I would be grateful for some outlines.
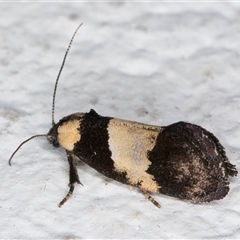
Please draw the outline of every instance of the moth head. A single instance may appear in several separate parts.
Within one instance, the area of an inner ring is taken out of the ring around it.
[[[56,124],[55,123],[49,131],[47,135],[47,139],[51,145],[52,144],[54,147],[58,147],[60,146],[58,140],[58,133],[57,128],[58,130],[58,125]]]
[[[64,56],[63,61],[61,66],[56,80],[53,94],[52,109],[52,127],[49,131],[48,134],[41,134],[35,135],[22,142],[12,154],[8,162],[11,167],[11,161],[14,156],[16,153],[21,147],[23,145],[27,142],[34,138],[39,137],[47,137],[48,141],[55,147],[59,147],[60,146],[58,138],[58,129],[60,122],[57,124],[55,124],[54,119],[55,100],[56,92],[59,79],[60,76],[65,63],[66,58],[70,49],[72,42],[78,30],[81,26],[83,24],[80,24],[75,31],[71,39],[67,49]]]
[[[59,147],[59,146],[69,151],[72,151],[74,147],[75,143],[76,143],[81,139],[80,128],[82,117],[86,114],[82,113],[75,113],[61,119],[57,124],[54,124],[47,134],[47,138],[50,143],[51,144],[55,147]]]

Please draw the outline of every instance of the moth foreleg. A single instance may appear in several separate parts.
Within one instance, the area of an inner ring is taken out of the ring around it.
[[[76,160],[71,153],[72,152],[66,151],[69,164],[69,184],[68,186],[70,187],[69,191],[64,199],[60,202],[58,206],[61,207],[71,196],[74,190],[75,184],[76,183],[83,185],[82,184],[81,182],[80,182],[76,166],[77,166]]]
[[[58,207],[60,208],[71,196],[74,190],[74,187],[76,186],[72,185],[71,184],[69,191],[63,200],[59,203]]]
[[[153,204],[159,208],[161,208],[161,205],[151,196],[150,195],[147,191],[140,189],[140,190],[148,200],[152,202]]]

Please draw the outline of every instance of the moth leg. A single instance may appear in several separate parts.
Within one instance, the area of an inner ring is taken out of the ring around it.
[[[152,202],[156,207],[161,208],[161,206],[152,196],[151,197],[147,191],[140,189],[140,190],[148,200]]]
[[[61,207],[71,196],[73,192],[75,187],[75,183],[77,183],[83,185],[80,181],[79,178],[76,166],[77,165],[76,160],[71,153],[72,152],[66,151],[69,164],[69,181],[70,181],[68,186],[70,187],[69,191],[64,199],[60,202],[58,206]]]

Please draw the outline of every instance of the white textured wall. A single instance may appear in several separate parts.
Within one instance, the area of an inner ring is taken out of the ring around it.
[[[64,151],[50,146],[46,139],[35,139],[25,145],[14,158],[12,168],[7,165],[8,158],[19,143],[34,134],[47,133],[51,125],[51,106],[53,87],[65,50],[72,35],[79,23],[84,23],[75,39],[60,80],[56,102],[56,120],[76,111],[87,112],[91,107],[102,115],[128,119],[158,125],[166,125],[182,120],[200,125],[214,133],[225,147],[228,156],[239,169],[240,119],[240,4],[236,3],[96,3],[0,3],[0,173],[0,238],[57,238],[61,239],[74,238],[191,238],[240,238],[240,196],[239,177],[231,179],[231,190],[225,199],[207,204],[195,205],[161,195],[154,196],[163,208],[158,209],[136,190],[107,179],[83,164],[78,165],[79,174],[84,187],[78,185],[73,196],[60,210],[57,205],[68,191],[68,165]]]

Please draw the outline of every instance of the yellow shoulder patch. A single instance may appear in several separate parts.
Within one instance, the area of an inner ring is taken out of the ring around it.
[[[74,121],[69,121],[65,122],[61,125],[58,128],[58,141],[61,147],[62,147],[67,150],[72,151],[76,142],[80,141],[81,136],[78,130],[78,129],[80,126],[80,120],[72,120]]]

